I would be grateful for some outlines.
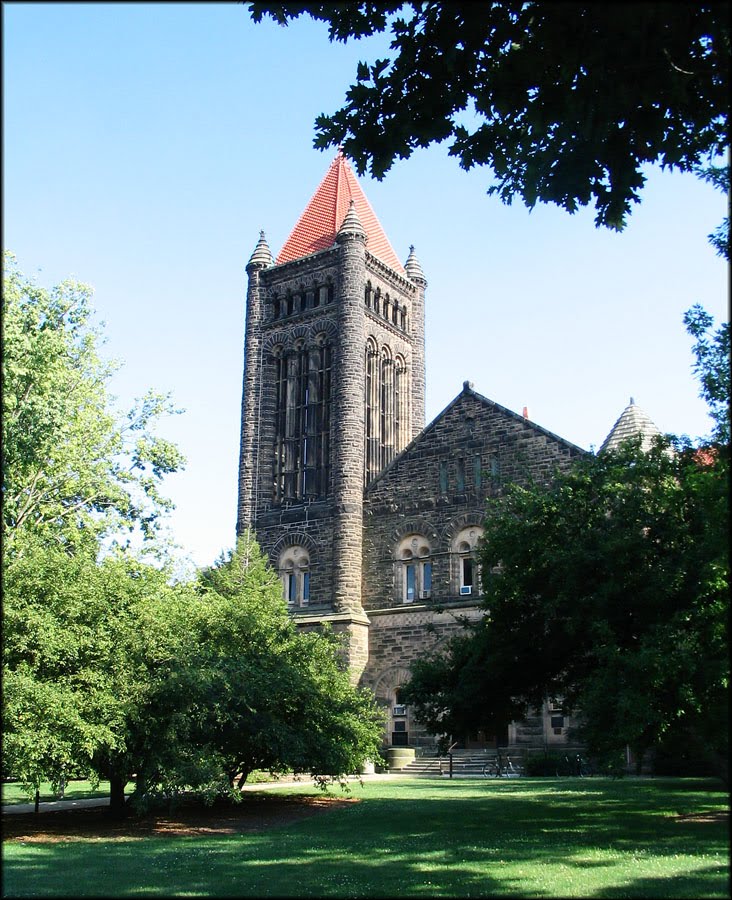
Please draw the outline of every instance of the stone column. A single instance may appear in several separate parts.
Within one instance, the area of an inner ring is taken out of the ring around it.
[[[333,483],[334,532],[333,537],[334,609],[339,612],[361,612],[364,454],[365,328],[363,308],[363,294],[365,282],[365,251],[366,235],[352,203],[336,238],[340,248],[338,308],[338,352],[335,375],[332,408],[334,412],[332,473]]]
[[[414,252],[414,247],[410,245],[410,252],[405,265],[405,270],[409,278],[416,286],[411,312],[411,337],[413,341],[411,383],[411,424],[410,439],[415,437],[425,426],[426,381],[425,374],[425,291],[427,282],[420,264]]]
[[[257,439],[260,430],[259,413],[262,384],[261,329],[264,317],[264,288],[261,282],[261,272],[274,262],[263,232],[261,232],[259,241],[246,268],[248,280],[245,327],[244,366],[241,417],[241,434],[238,484],[237,537],[249,529],[253,530],[255,525],[259,447]]]

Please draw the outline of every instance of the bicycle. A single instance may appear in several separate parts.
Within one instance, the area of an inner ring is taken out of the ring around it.
[[[557,777],[569,777],[573,776],[578,777],[589,777],[593,772],[588,762],[578,753],[572,761],[566,753],[564,757],[558,764],[556,771]]]
[[[521,774],[520,768],[512,762],[508,755],[505,756],[505,763],[502,763],[500,754],[494,759],[490,760],[485,763],[482,771],[483,777],[504,777],[517,776]]]

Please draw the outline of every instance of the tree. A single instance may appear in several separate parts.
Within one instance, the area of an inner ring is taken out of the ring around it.
[[[58,780],[73,773],[94,774],[95,758],[123,747],[128,710],[149,687],[134,680],[128,640],[142,622],[138,614],[143,600],[168,595],[167,571],[138,562],[132,554],[111,552],[124,546],[121,532],[139,527],[152,544],[159,518],[171,505],[160,492],[161,479],[184,462],[176,447],[153,432],[159,417],[171,410],[169,399],[149,392],[125,417],[113,410],[107,387],[113,368],[97,353],[101,333],[92,327],[91,289],[68,281],[48,291],[23,277],[12,254],[5,253],[3,295],[2,537],[3,541],[3,711],[4,759],[6,767],[33,788],[43,778]]]
[[[3,540],[6,555],[12,552],[20,531],[45,534],[50,541],[70,545],[88,539],[94,546],[101,537],[139,526],[146,537],[153,537],[158,519],[172,504],[160,493],[161,478],[180,469],[185,460],[174,444],[153,433],[161,416],[174,412],[169,397],[150,392],[125,415],[113,410],[107,387],[115,366],[99,357],[100,331],[92,326],[91,288],[67,281],[48,291],[23,277],[12,254],[5,252],[3,295],[3,407],[2,440]]]
[[[304,13],[328,23],[330,40],[342,41],[391,30],[391,54],[370,64],[361,61],[343,107],[333,114],[317,117],[315,147],[340,145],[359,170],[381,179],[397,158],[407,159],[415,149],[450,139],[450,152],[465,169],[487,164],[496,178],[487,191],[508,203],[518,194],[530,209],[538,201],[556,203],[570,212],[594,202],[597,224],[621,230],[645,180],[641,167],[655,161],[668,168],[690,171],[729,148],[728,113],[730,40],[728,4],[716,2],[571,3],[563,2],[415,3],[249,3],[255,22],[267,15],[284,26]]]
[[[581,736],[593,753],[607,756],[629,744],[639,761],[679,721],[705,738],[723,759],[727,732],[728,648],[727,467],[720,457],[701,464],[695,447],[660,441],[650,452],[641,452],[638,441],[614,453],[583,457],[549,486],[509,487],[503,496],[490,501],[483,538],[482,571],[500,568],[500,574],[484,579],[486,617],[452,645],[446,659],[418,664],[405,696],[433,730],[458,732],[503,724],[541,706],[545,698],[562,698],[567,708],[582,711]]]
[[[279,580],[264,558],[252,536],[247,533],[240,538],[236,550],[201,575],[200,586],[205,605],[201,607],[201,624],[197,627],[199,648],[196,682],[201,687],[199,735],[218,755],[230,783],[243,783],[254,769],[303,772],[335,778],[358,770],[365,760],[376,758],[381,744],[383,717],[369,691],[353,687],[337,640],[329,633],[302,633],[287,612]]]
[[[176,596],[184,588],[168,585],[169,572],[135,559],[130,553],[115,553],[98,562],[93,547],[77,547],[74,551],[42,540],[36,533],[17,536],[15,552],[5,565],[3,584],[3,751],[5,767],[33,791],[45,778],[57,783],[66,776],[111,777],[113,798],[119,808],[124,785],[116,772],[98,762],[121,756],[128,749],[131,727],[177,659],[181,633],[172,627]],[[154,734],[156,722],[147,722],[149,738]]]
[[[489,500],[481,553],[486,616],[450,644],[444,657],[419,661],[401,695],[433,733],[457,734],[483,727],[492,732],[550,698],[562,698],[567,708],[581,711],[581,737],[592,752],[608,757],[630,744],[638,761],[672,734],[681,735],[713,760],[717,771],[727,778],[729,661],[729,424],[729,348],[728,325],[709,336],[713,320],[698,306],[687,313],[687,329],[696,339],[697,371],[717,422],[716,443],[694,447],[688,439],[660,438],[648,453],[641,450],[639,440],[626,442],[618,451],[581,457],[568,472],[557,474],[551,485],[508,486],[503,495]]]
[[[724,166],[712,166],[701,167],[695,171],[697,175],[725,194],[729,200],[730,190],[730,168],[729,163]],[[726,216],[714,232],[708,235],[708,240],[715,250],[717,254],[728,261],[730,260],[730,241],[729,216]]]
[[[723,323],[713,332],[713,318],[697,303],[684,315],[684,323],[688,332],[696,340],[693,349],[695,357],[694,372],[700,380],[700,395],[706,402],[709,408],[709,413],[715,424],[713,440],[724,445],[729,445],[730,439],[730,334],[729,323]]]

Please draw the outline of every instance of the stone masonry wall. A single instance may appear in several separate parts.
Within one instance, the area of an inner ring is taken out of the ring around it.
[[[395,552],[400,538],[411,533],[421,534],[429,540],[432,550],[432,603],[460,601],[451,542],[460,529],[469,526],[481,527],[485,514],[485,500],[510,482],[523,483],[529,478],[548,481],[556,470],[567,466],[582,450],[510,411],[487,400],[466,387],[458,397],[367,489],[364,510],[364,608],[368,610],[402,606],[404,601]]]

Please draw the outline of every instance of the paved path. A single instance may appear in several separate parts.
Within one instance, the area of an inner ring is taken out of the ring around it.
[[[39,813],[89,807],[100,807],[109,805],[109,796],[72,800],[42,801],[39,805]],[[314,783],[307,776],[296,780],[244,784],[242,791],[256,791],[279,788],[310,787]],[[31,802],[18,804],[2,806],[2,815],[11,814],[33,813],[35,809],[35,803]],[[378,780],[387,780],[401,773],[393,773],[373,774],[360,776],[364,782]],[[359,781],[358,776],[350,776],[347,781]]]

